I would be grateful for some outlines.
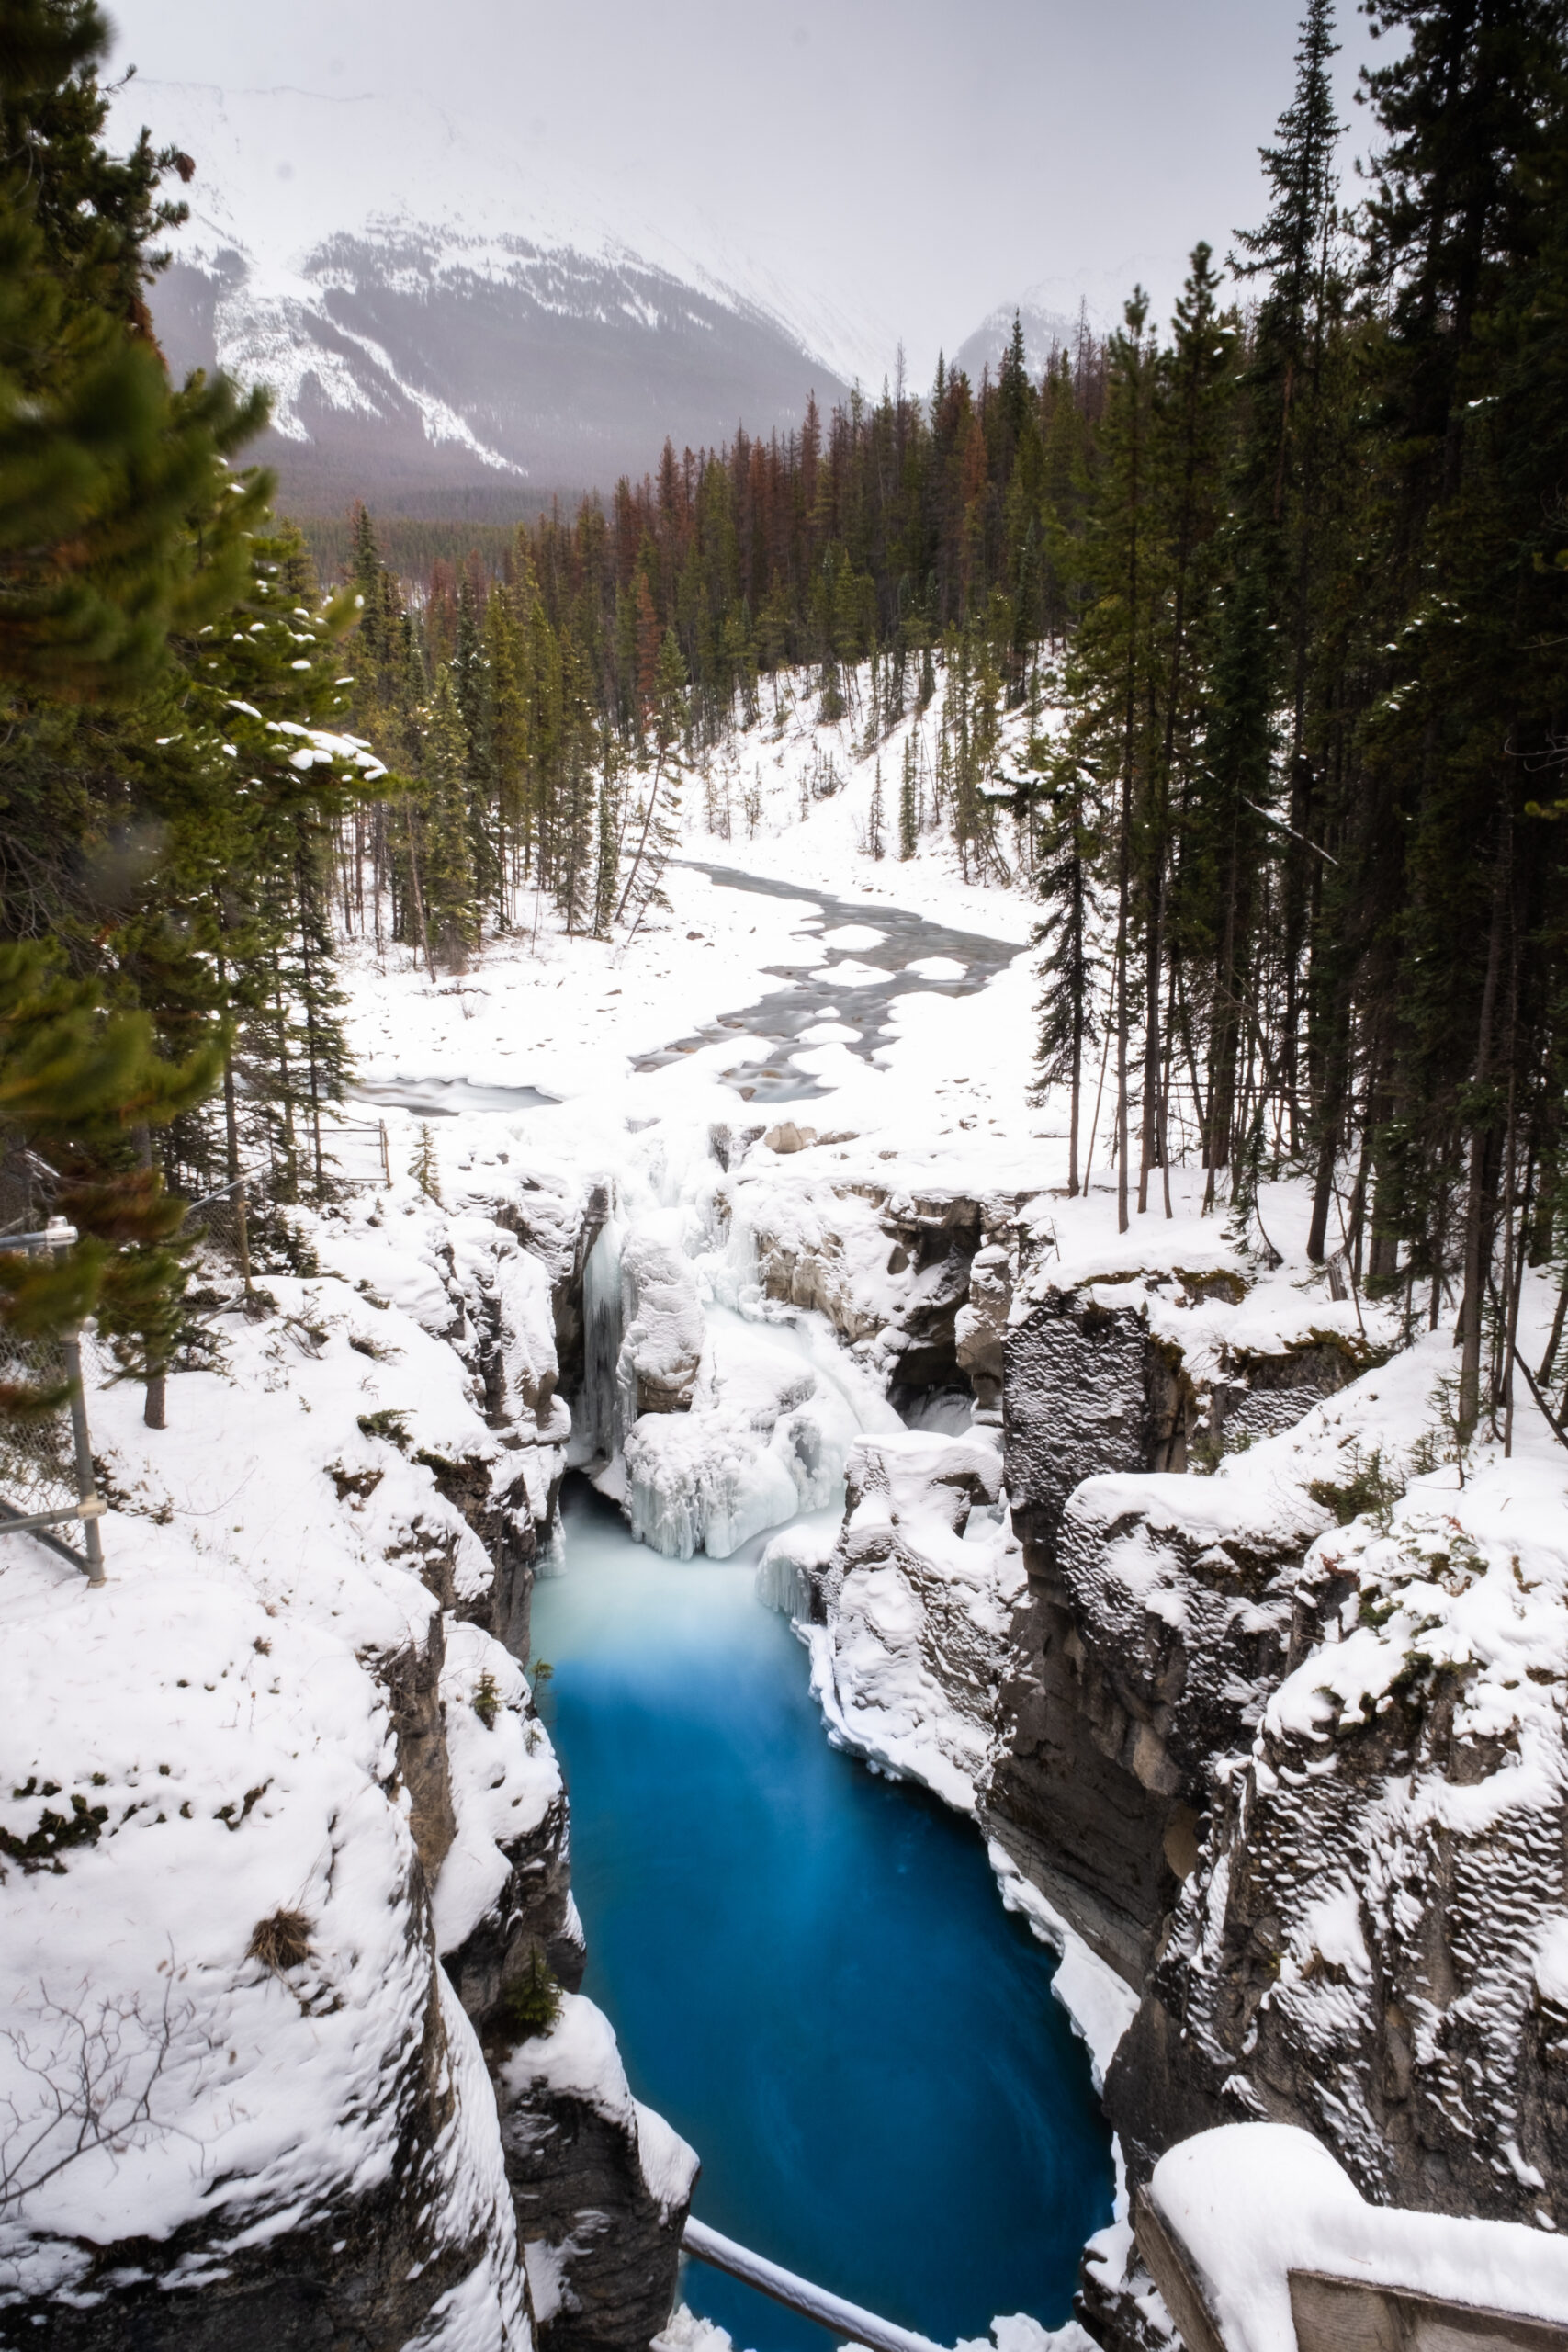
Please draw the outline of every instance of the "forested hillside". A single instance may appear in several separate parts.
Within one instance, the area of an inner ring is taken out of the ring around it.
[[[268,514],[269,477],[232,464],[266,419],[265,397],[197,376],[175,391],[151,336],[144,295],[161,234],[181,216],[157,187],[186,160],[143,141],[121,160],[100,142],[107,105],[95,75],[108,33],[93,0],[39,0],[6,11],[0,85],[6,170],[0,180],[0,1115],[6,1229],[62,1215],[79,1238],[50,1260],[0,1255],[0,1313],[9,1339],[0,1398],[24,1414],[51,1397],[28,1376],[29,1343],[93,1310],[125,1370],[146,1380],[149,1420],[162,1422],[164,1374],[178,1352],[204,1346],[184,1308],[186,1204],[164,1181],[186,1169],[231,1184],[260,1148],[292,1174],[321,1162],[320,1109],[342,1087],[330,1029],[332,927],[323,888],[341,811],[385,773],[363,743],[340,732],[348,708],[340,643],[355,621],[352,599],[320,597],[299,540]]]
[[[519,528],[498,571],[479,558],[400,582],[362,510],[341,595],[320,597],[300,541],[261,520],[266,483],[224,470],[257,415],[213,386],[159,396],[212,450],[166,562],[209,582],[204,605],[149,591],[146,659],[108,685],[17,656],[9,669],[4,924],[13,938],[47,937],[113,1002],[144,1012],[168,1056],[226,1056],[229,1095],[169,1115],[168,1166],[206,1182],[263,1147],[287,1186],[327,1182],[319,1116],[344,1084],[331,967],[335,930],[386,932],[436,966],[459,963],[542,892],[571,930],[603,934],[655,906],[680,775],[734,730],[765,724],[785,671],[830,720],[847,705],[868,748],[905,729],[887,802],[910,792],[910,714],[941,709],[933,802],[968,874],[1030,881],[1042,900],[1041,1084],[1065,1087],[1074,1132],[1094,1072],[1110,1073],[1123,1216],[1161,1200],[1160,1168],[1193,1135],[1215,1201],[1247,1205],[1260,1170],[1289,1162],[1314,1178],[1313,1254],[1434,1321],[1455,1301],[1462,1337],[1456,1417],[1506,1408],[1519,1268],[1562,1250],[1563,706],[1568,148],[1562,0],[1390,0],[1372,14],[1394,60],[1366,81],[1377,159],[1354,209],[1338,184],[1329,0],[1311,0],[1254,230],[1199,245],[1168,329],[1137,290],[1108,339],[1084,330],[1032,379],[1019,334],[994,381],[941,368],[929,397],[897,384],[775,438],[662,457],[654,476]],[[137,348],[164,157],[105,158],[81,6],[45,11],[82,33],[71,77],[6,90],[11,149],[29,141],[39,168],[11,212],[71,317],[94,300]],[[62,329],[32,326],[40,381]],[[56,568],[76,524],[44,532]]]
[[[1263,157],[1264,216],[1227,261],[1201,243],[1168,332],[1136,290],[1108,341],[1083,334],[1032,382],[1017,339],[995,382],[940,371],[929,401],[889,388],[779,441],[662,458],[657,477],[520,531],[503,582],[438,564],[417,615],[378,565],[367,521],[355,560],[384,750],[441,779],[464,767],[478,900],[509,861],[555,888],[574,923],[607,922],[619,892],[589,871],[677,737],[698,743],[758,715],[760,676],[814,664],[824,717],[842,711],[846,665],[868,663],[870,738],[931,697],[939,668],[958,684],[953,833],[982,872],[1005,810],[1030,809],[1045,947],[1040,1076],[1070,1089],[1075,1140],[1089,1060],[1111,1056],[1123,1216],[1156,1195],[1178,1097],[1196,1124],[1213,1193],[1246,1200],[1261,1167],[1290,1159],[1314,1174],[1313,1250],[1435,1322],[1456,1295],[1463,1338],[1456,1415],[1471,1427],[1485,1396],[1506,1402],[1518,1268],[1561,1248],[1564,834],[1554,793],[1568,729],[1559,659],[1565,580],[1563,307],[1568,159],[1563,8],[1546,0],[1495,11],[1460,0],[1403,0],[1372,12],[1398,58],[1366,81],[1381,139],[1365,200],[1348,211],[1337,179],[1331,7],[1314,0],[1301,32],[1294,94]],[[994,764],[1000,711],[1033,713],[1025,767]]]

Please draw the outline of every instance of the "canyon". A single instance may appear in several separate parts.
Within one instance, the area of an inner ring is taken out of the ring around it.
[[[1450,1344],[1305,1258],[1303,1203],[1283,1182],[1247,1215],[1201,1214],[1201,1170],[1172,1170],[1171,1199],[1120,1236],[1106,1179],[1068,1198],[1058,1132],[1026,1101],[1027,911],[905,868],[843,897],[845,795],[807,844],[758,842],[745,872],[672,866],[670,925],[625,951],[542,935],[434,988],[415,970],[350,969],[364,1098],[386,1124],[391,1180],[265,1217],[248,1305],[217,1252],[209,1261],[222,1363],[172,1381],[169,1431],[145,1430],[126,1386],[94,1389],[113,1583],[99,1595],[25,1537],[8,1544],[0,1585],[14,1683],[1,1817],[9,1966],[38,1996],[7,2043],[6,2095],[44,2153],[12,2203],[0,2344],[236,2346],[264,2313],[280,2343],[634,2349],[669,2324],[699,2150],[633,2092],[610,2018],[585,1996],[565,1787],[531,1628],[538,1578],[572,1580],[563,1482],[590,1480],[651,1555],[739,1563],[797,1633],[828,1740],[971,1825],[1004,1905],[1045,1946],[1124,2170],[1113,2216],[1088,2237],[1077,2308],[993,2321],[999,2352],[1085,2326],[1111,2352],[1171,2341],[1128,2203],[1174,2142],[1249,2118],[1305,2126],[1371,2200],[1561,2227],[1568,1921],[1563,1878],[1563,1476],[1545,1429],[1455,1461],[1441,1416]]]

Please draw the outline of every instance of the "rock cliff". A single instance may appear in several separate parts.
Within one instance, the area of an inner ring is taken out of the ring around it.
[[[530,2342],[634,2352],[667,2318],[694,2156],[626,2096],[603,2018],[593,2097],[574,2079],[583,1945],[570,1893],[566,1793],[523,1671],[535,1560],[552,1538],[570,1415],[558,1391],[556,1302],[572,1306],[598,1203],[521,1182],[442,1206],[414,1194],[299,1221],[297,1253],[311,1275],[271,1275],[259,1312],[226,1324],[222,1367],[173,1384],[169,1432],[146,1431],[122,1389],[95,1395],[113,1582],[92,1595],[58,1558],[22,1540],[8,1550],[1,1600],[13,1685],[0,1775],[5,1976],[25,1993],[0,2035],[0,2345],[96,2346],[110,2341],[211,2352],[257,2340],[390,2352],[519,2352]]]
[[[1555,1465],[1473,1466],[1461,1489],[1432,1439],[1447,1340],[1425,1340],[1399,1353],[1278,1302],[1264,1333],[1257,1270],[1240,1264],[1201,1277],[1145,1268],[1031,1289],[1006,1340],[1007,1481],[1027,1570],[980,1806],[987,1825],[1049,1901],[1141,1996],[1106,2081],[1106,2102],[1135,2183],[1176,2139],[1221,2121],[1262,2118],[1306,2125],[1325,2141],[1370,2198],[1562,2226],[1557,1953],[1568,1949],[1562,1713],[1568,1657],[1554,1598],[1568,1578]],[[1157,2344],[1165,2324],[1125,2226],[1089,2250],[1084,2314],[1107,2345]]]

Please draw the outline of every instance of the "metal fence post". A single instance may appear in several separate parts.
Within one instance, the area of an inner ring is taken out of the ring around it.
[[[64,1353],[71,1382],[71,1410],[79,1504],[93,1508],[82,1513],[89,1589],[100,1587],[107,1582],[98,1520],[102,1508],[96,1487],[96,1473],[91,1449],[84,1388],[82,1357],[79,1332],[72,1332],[64,1342]]]

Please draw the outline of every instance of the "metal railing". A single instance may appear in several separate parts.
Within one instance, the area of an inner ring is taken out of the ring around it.
[[[13,1393],[14,1408],[0,1419],[0,1534],[30,1533],[85,1575],[91,1588],[106,1582],[99,1522],[107,1509],[96,1489],[83,1379],[81,1331],[73,1329],[45,1338],[26,1340],[0,1329],[0,1383]],[[54,1251],[71,1247],[78,1238],[73,1227],[55,1218],[41,1231],[0,1236],[0,1250]],[[67,1392],[63,1405],[39,1408],[25,1402],[28,1396],[56,1394]],[[73,1522],[83,1530],[83,1549],[78,1551],[55,1532]]]
[[[803,2316],[834,2332],[840,2340],[869,2347],[869,2352],[940,2352],[931,2340],[903,2328],[824,2290],[742,2246],[691,2216],[683,2226],[683,2251],[754,2288]]]

